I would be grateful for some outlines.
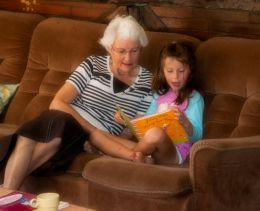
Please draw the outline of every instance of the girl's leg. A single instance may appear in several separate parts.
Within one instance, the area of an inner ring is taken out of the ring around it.
[[[153,162],[149,157],[145,157],[141,152],[134,151],[134,147],[135,147],[137,143],[135,141],[131,140],[128,139],[123,137],[117,136],[112,135],[108,133],[105,133],[109,139],[110,139],[121,144],[130,149],[133,150],[133,157],[133,159],[131,160],[138,162],[143,162],[152,164]]]
[[[95,130],[95,131],[91,133],[90,140],[92,144],[106,154],[111,156],[116,157],[122,158],[128,160],[138,161],[142,162],[143,157],[142,157],[140,153],[137,153],[133,151],[133,147],[137,144],[132,141],[129,140],[105,133],[99,130]]]
[[[134,151],[140,152],[144,155],[152,155],[155,161],[155,163],[162,164],[173,164],[178,163],[178,158],[177,154],[176,149],[169,138],[168,137],[163,129],[159,128],[151,128],[146,134],[143,139],[139,142],[138,143],[134,149]]]
[[[3,187],[15,190],[19,188],[23,181],[25,177],[35,169],[45,162],[57,152],[60,140],[55,140],[48,143],[39,143],[32,140],[28,138],[22,136],[18,136],[17,139],[15,148],[10,157],[7,163],[5,171]]]

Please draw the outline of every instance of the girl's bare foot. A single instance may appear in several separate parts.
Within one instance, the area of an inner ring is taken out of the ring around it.
[[[154,160],[150,154],[149,156],[145,156],[144,158],[144,162],[148,164],[154,164],[155,163]]]
[[[154,164],[154,159],[150,156],[144,156],[142,152],[133,152],[132,159],[132,161],[137,162],[150,164]]]
[[[145,163],[143,162],[145,162],[145,158],[144,155],[140,152],[136,152],[134,151],[131,157],[132,157],[132,161],[137,162]]]

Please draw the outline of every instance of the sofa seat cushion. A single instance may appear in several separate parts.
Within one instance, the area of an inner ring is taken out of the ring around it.
[[[81,175],[84,168],[86,164],[87,163],[92,160],[101,156],[97,154],[92,154],[84,152],[83,152],[78,155],[77,156],[72,162],[67,171],[67,173],[69,173]]]
[[[188,170],[188,168],[184,167],[183,168],[178,166],[174,167],[162,166],[139,163],[136,163],[119,159],[108,157],[103,156],[103,157],[95,159],[89,162],[85,167],[83,173],[83,177],[89,181],[109,188],[125,192],[131,192],[140,195],[147,196],[155,198],[162,198],[176,196],[186,193],[191,191],[192,188]]]

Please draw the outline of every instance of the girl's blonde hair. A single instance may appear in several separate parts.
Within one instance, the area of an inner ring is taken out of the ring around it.
[[[113,19],[111,21],[106,28],[104,32],[103,36],[99,41],[100,44],[108,51],[112,46],[116,38],[117,39],[126,39],[135,40],[139,41],[140,45],[143,47],[147,46],[148,42],[148,40],[145,32],[142,26],[137,22],[135,18],[129,15],[127,16],[117,16]]]

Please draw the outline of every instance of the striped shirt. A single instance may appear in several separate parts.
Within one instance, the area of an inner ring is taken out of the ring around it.
[[[109,56],[90,56],[83,62],[77,68],[66,81],[75,86],[79,94],[71,103],[72,107],[85,119],[94,126],[100,129],[108,132],[112,134],[118,135],[123,131],[123,126],[115,122],[114,117],[116,110],[116,105],[119,105],[129,118],[133,118],[137,115],[143,115],[148,108],[152,99],[151,84],[152,74],[146,69],[141,67],[138,76],[133,84],[122,91],[118,92],[114,92],[114,78],[109,66]]]

